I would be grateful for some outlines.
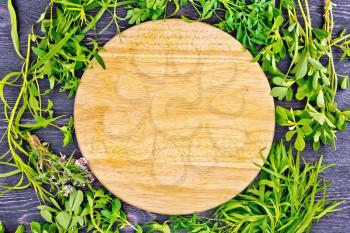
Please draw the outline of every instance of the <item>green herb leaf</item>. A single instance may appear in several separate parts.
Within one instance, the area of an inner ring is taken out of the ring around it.
[[[44,219],[48,222],[50,222],[51,224],[52,220],[52,215],[49,211],[45,210],[41,210],[40,213],[43,218]]]
[[[300,79],[302,79],[307,73],[307,58],[305,52],[301,54],[300,53],[300,57],[297,64],[295,68],[295,76],[297,80]]]
[[[292,137],[295,135],[296,131],[297,130],[290,130],[292,131],[287,131],[285,135],[287,141],[291,141]]]
[[[139,225],[137,225],[136,232],[137,233],[143,233],[143,230],[141,226]],[[0,231],[0,233],[1,233],[1,232]]]
[[[13,0],[8,0],[7,2],[9,14],[10,15],[11,27],[11,35],[14,47],[16,52],[18,56],[24,60],[24,58],[21,54],[20,52],[20,48],[19,39],[17,31],[17,19],[16,12],[13,6],[12,1]]]
[[[119,199],[118,198],[114,198],[116,199],[113,199],[112,206],[112,212],[114,213],[118,213],[120,211],[121,207],[121,203]]]
[[[287,87],[273,87],[271,91],[271,95],[274,97],[278,97],[279,100],[281,100],[286,96],[288,89]]]
[[[298,133],[297,136],[295,143],[295,148],[299,151],[303,151],[305,147],[305,143],[303,135],[304,134]]]
[[[19,225],[16,230],[15,233],[24,233],[25,231],[25,227],[23,225]],[[1,233],[1,229],[0,232]]]
[[[60,226],[65,230],[67,230],[69,227],[71,220],[71,219],[70,215],[66,212],[59,212],[56,217],[56,220],[59,225]]]
[[[31,222],[30,224],[31,232],[34,233],[41,233],[41,225],[37,222]]]
[[[33,46],[32,49],[32,50],[37,57],[41,58],[45,56],[46,54],[47,53],[43,50],[39,48]]]
[[[319,70],[325,70],[325,67],[318,61],[310,57],[307,57],[307,60],[308,62],[314,69]]]
[[[324,95],[322,90],[320,90],[318,95],[317,96],[317,106],[321,108],[323,108],[325,106]]]
[[[349,88],[350,82],[349,81],[349,77],[347,76],[342,79],[344,80],[342,80],[340,85],[341,89],[345,89]]]
[[[82,191],[80,190],[76,191],[76,192],[74,196],[74,199],[72,203],[72,211],[76,211],[79,208],[83,201],[84,196]],[[73,196],[72,194],[71,197]]]
[[[322,29],[314,28],[313,27],[312,31],[317,38],[321,40],[322,39],[327,38],[329,34],[328,32]]]
[[[96,52],[95,57],[96,59],[103,69],[107,69],[106,68],[105,64],[101,56],[97,53]]]

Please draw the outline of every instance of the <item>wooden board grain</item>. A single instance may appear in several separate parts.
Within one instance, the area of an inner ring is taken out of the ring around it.
[[[309,144],[302,154],[305,159],[310,162],[317,160],[322,153],[325,163],[334,163],[335,166],[327,170],[323,174],[332,185],[328,189],[328,197],[333,200],[348,200],[342,207],[342,211],[333,213],[313,225],[312,233],[327,233],[331,232],[344,233],[350,232],[350,226],[348,222],[350,218],[350,188],[349,184],[350,176],[350,130],[338,133],[337,150],[327,146],[322,146],[319,152],[313,153]],[[28,230],[30,221],[43,221],[36,206],[40,205],[33,189],[27,189],[8,193],[0,199],[0,219],[5,225],[7,232],[14,232],[18,224],[25,224]],[[9,20],[6,6],[7,0],[0,0],[0,77],[11,71],[21,70],[21,63],[13,48],[10,33]],[[14,4],[19,13],[19,25],[22,53],[26,48],[26,36],[31,30],[31,25],[39,18],[49,0],[29,0],[25,1],[15,0]],[[62,149],[62,134],[54,128],[48,128],[37,132],[41,139],[48,141],[55,152],[71,153],[73,150],[77,150],[76,155],[79,156],[79,147],[75,144]],[[334,0],[333,2],[338,6],[334,8],[335,26],[335,34],[344,28],[350,30],[350,0]],[[168,216],[152,214],[127,204],[123,202],[123,207],[130,221],[133,225],[148,223],[154,220],[164,221]],[[73,99],[67,100],[65,92],[60,94],[57,87],[49,96],[55,103],[54,109],[57,114],[64,114],[68,116],[73,113]],[[312,21],[316,25],[321,25],[321,18],[323,1],[310,1]],[[337,100],[341,109],[350,108],[350,89],[337,92]],[[339,74],[350,74],[350,64],[349,59],[342,62],[337,61],[342,54],[335,49],[336,66]],[[115,36],[117,30],[112,27],[97,37],[102,45]],[[190,18],[196,17],[196,11],[190,7],[182,9],[178,16],[183,14]],[[281,104],[289,107],[298,108],[303,106],[297,101],[287,103],[276,101],[276,105]],[[0,102],[0,133],[4,132],[6,125],[2,113],[2,106]],[[17,95],[17,91],[9,91],[7,95],[10,104],[14,104]],[[284,127],[276,127],[275,140],[282,138],[285,131]],[[100,29],[109,22],[111,18],[108,14],[101,19]],[[17,178],[13,178],[6,180],[0,180],[2,185],[16,182]],[[0,142],[0,152],[4,152],[7,148],[5,142]],[[58,124],[66,124],[69,118],[61,118]],[[217,19],[210,19],[206,21],[212,24],[217,23]],[[288,69],[288,64],[282,62],[281,68]],[[132,26],[124,22],[122,30]],[[134,232],[129,227],[122,232]],[[125,14],[126,10],[122,8],[118,13]],[[48,88],[49,83],[42,85]],[[0,166],[0,170],[2,173],[4,168]],[[173,9],[169,9],[171,13]]]
[[[94,59],[93,68],[85,71],[75,101],[74,115],[76,134],[80,149],[88,161],[90,167],[101,183],[113,193],[125,201],[142,209],[161,214],[188,214],[210,209],[223,203],[242,191],[256,176],[260,169],[254,164],[262,164],[261,154],[267,155],[273,139],[274,131],[274,104],[267,79],[258,63],[253,63],[251,54],[244,50],[242,45],[231,36],[210,25],[198,22],[188,23],[178,19],[171,19],[143,23],[126,30],[106,44],[100,55],[107,67],[105,71]]]

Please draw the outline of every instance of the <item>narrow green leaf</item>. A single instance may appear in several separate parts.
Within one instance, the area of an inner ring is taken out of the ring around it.
[[[313,132],[312,127],[311,129],[310,125],[305,125],[301,128],[304,134],[304,135],[308,136],[309,135]]]
[[[183,15],[181,15],[181,18],[184,22],[191,23],[195,22],[195,20],[193,20]]]
[[[51,203],[59,210],[62,210],[60,206],[56,200],[53,198],[51,197],[49,198]]]
[[[313,142],[312,146],[314,151],[318,151],[320,147],[320,141],[313,141]]]
[[[20,46],[18,34],[17,29],[18,31],[17,19],[16,12],[13,6],[12,1],[13,0],[9,0],[7,1],[8,5],[8,9],[10,17],[11,25],[11,35],[13,44],[16,52],[18,56],[24,60],[24,57],[21,55],[20,50]]]
[[[101,66],[103,69],[107,69],[106,68],[105,64],[101,56],[97,53],[96,52],[95,57],[97,61]]]
[[[108,210],[104,209],[106,210],[102,210],[101,212],[102,216],[107,217],[105,218],[110,219],[112,216],[112,212]]]
[[[72,28],[65,36],[65,37],[52,47],[51,47],[49,52],[39,60],[31,66],[30,71],[32,71],[38,68],[45,63],[47,63],[53,56],[57,55],[57,53],[67,42],[75,33],[79,28],[77,25],[76,27]]]
[[[41,205],[37,207],[40,211],[41,210],[52,212],[58,212],[58,210],[57,210],[52,207],[44,205]]]
[[[14,170],[9,172],[4,173],[0,173],[0,178],[10,177],[15,175],[21,173],[21,170],[19,169]]]

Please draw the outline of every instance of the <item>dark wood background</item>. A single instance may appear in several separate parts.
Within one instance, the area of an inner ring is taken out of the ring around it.
[[[337,142],[337,150],[332,149],[329,145],[321,147],[318,153],[311,152],[310,145],[303,154],[307,161],[315,161],[322,153],[326,163],[335,163],[336,165],[325,172],[324,175],[328,181],[334,183],[329,189],[329,198],[336,200],[345,200],[349,201],[342,206],[343,210],[324,218],[313,226],[313,232],[335,232],[339,233],[344,232],[350,232],[350,183],[350,129],[345,132],[339,132]],[[13,232],[18,224],[27,224],[32,221],[40,221],[41,219],[38,211],[35,207],[39,205],[37,197],[32,189],[21,190],[8,193],[0,198],[0,219],[4,224],[8,232]],[[0,78],[9,72],[20,70],[21,62],[17,56],[13,48],[10,33],[10,24],[9,15],[7,9],[6,0],[0,0]],[[37,20],[47,4],[49,0],[13,0],[16,9],[18,13],[19,23],[19,33],[22,46],[20,50],[25,51],[26,41],[26,35],[30,32],[32,24]],[[335,31],[338,32],[345,27],[350,33],[350,0],[333,0],[337,5],[334,11],[336,27]],[[69,154],[72,150],[79,148],[75,144],[62,149],[62,135],[56,130],[52,128],[48,128],[38,132],[39,137],[44,140],[50,142],[52,149],[57,152],[62,151]],[[143,223],[151,221],[155,219],[162,220],[167,217],[157,215],[143,211],[124,203],[124,208],[131,222],[136,223]],[[55,104],[55,112],[59,115],[64,114],[71,115],[73,112],[73,103],[74,99],[67,100],[64,93],[54,91],[49,97]],[[317,0],[310,0],[313,25],[321,25],[322,21],[321,18],[323,11],[323,1]],[[350,108],[350,89],[343,91],[339,91],[337,99],[341,108]],[[337,62],[338,73],[350,75],[350,64],[349,59],[342,62]],[[102,45],[116,34],[115,28],[111,28],[97,37]],[[3,133],[7,125],[3,115],[3,109],[1,104],[0,109],[0,133]],[[10,103],[13,104],[17,94],[17,90],[11,89],[6,92]],[[196,14],[191,8],[186,8],[179,13],[189,16]],[[0,184],[13,184],[15,181],[14,177],[9,179],[0,179]],[[284,131],[281,127],[277,127],[275,138],[282,137]],[[6,142],[0,142],[0,152],[7,151],[7,146]],[[102,20],[101,24],[106,24],[110,19],[106,17]],[[287,106],[298,107],[298,103],[292,102]],[[340,58],[340,51],[335,51],[335,57]],[[67,123],[67,119],[62,119],[60,123],[63,124]],[[5,168],[0,166],[0,173],[5,172]],[[124,29],[131,25],[123,24]],[[122,9],[121,14],[126,13]],[[213,23],[215,19],[208,22]]]

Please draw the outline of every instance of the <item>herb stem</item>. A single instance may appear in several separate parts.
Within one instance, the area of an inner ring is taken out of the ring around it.
[[[10,146],[11,144],[11,137],[12,129],[11,129],[13,125],[15,115],[20,102],[22,97],[24,93],[24,91],[27,87],[27,78],[29,66],[30,53],[31,45],[31,35],[28,36],[27,45],[27,56],[25,60],[25,69],[26,70],[22,71],[23,84],[17,98],[13,108],[12,109],[10,116],[10,117],[7,130],[8,136],[8,140]],[[12,150],[14,149],[12,148],[11,148]]]
[[[327,46],[333,46],[337,44],[339,42],[347,39],[350,38],[350,34],[348,34],[344,36],[336,39],[330,44]]]
[[[305,46],[308,47],[309,39],[309,33],[310,35],[309,29],[309,25],[307,17],[305,13],[304,8],[301,2],[301,0],[298,0],[298,4],[302,15],[305,26]]]

